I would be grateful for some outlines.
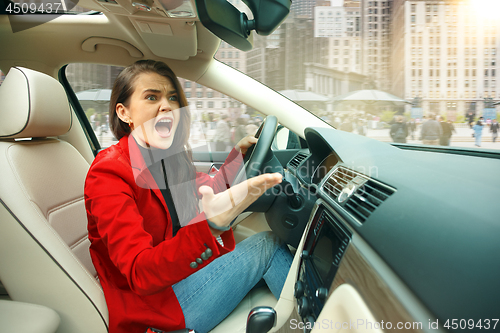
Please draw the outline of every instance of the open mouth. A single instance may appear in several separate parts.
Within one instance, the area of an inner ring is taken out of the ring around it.
[[[171,133],[171,131],[173,124],[173,120],[170,118],[162,118],[155,124],[155,128],[158,134],[162,137],[169,137]]]

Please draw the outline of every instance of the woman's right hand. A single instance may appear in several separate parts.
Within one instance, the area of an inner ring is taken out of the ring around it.
[[[271,174],[264,174],[251,178],[232,187],[223,192],[214,195],[213,189],[208,186],[201,186],[199,189],[200,194],[202,194],[202,200],[203,210],[207,218],[216,225],[222,227],[226,227],[232,221],[250,205],[255,201],[268,189],[282,182],[282,175],[279,173],[273,173]],[[210,228],[215,237],[223,232]]]

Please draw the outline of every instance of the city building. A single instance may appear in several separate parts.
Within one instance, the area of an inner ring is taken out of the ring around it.
[[[386,91],[390,89],[390,79],[391,47],[391,13],[393,2],[392,0],[382,1],[374,1],[362,0],[361,2],[361,55],[362,59],[361,68],[361,73],[367,76],[375,88]]]
[[[66,76],[71,85],[73,90],[76,92],[92,89],[111,89],[116,78],[123,68],[121,67],[100,65],[96,64],[80,63],[74,63],[68,65],[66,69]]]
[[[361,49],[360,30],[361,26],[360,13],[360,1],[349,1],[338,0],[331,2],[331,6],[315,6],[314,38],[328,37],[328,48],[326,54],[326,65],[336,70],[347,72],[351,72],[362,73],[361,62]]]
[[[429,112],[447,115],[448,119],[454,120],[470,112],[481,115],[485,106],[484,100],[498,101],[500,96],[497,80],[499,57],[498,52],[500,45],[500,21],[496,18],[490,19],[480,16],[470,7],[470,3],[462,1],[416,1],[394,0],[393,9],[393,23],[391,86],[392,92],[408,100],[418,98],[422,101],[421,105],[425,114]]]
[[[347,23],[346,11],[345,11],[342,0],[338,0],[334,2],[332,0],[331,6],[318,6],[314,7],[314,37],[343,37],[347,31],[346,27]]]
[[[292,89],[305,90],[305,69],[307,63],[321,63],[327,66],[328,58],[327,49],[328,43],[328,38],[314,38],[314,28],[312,19],[304,18],[288,17],[272,35],[267,37],[257,36],[255,39],[254,49],[248,52],[247,57],[247,74],[263,82],[274,90],[287,90]]]
[[[223,113],[228,114],[232,119],[236,119],[240,115],[245,112],[246,107],[239,102],[230,98],[229,97],[214,90],[191,81],[180,79],[181,84],[183,88],[190,107],[192,118],[196,120],[201,120],[205,115],[211,114],[212,117],[217,117]],[[246,72],[246,53],[235,48],[226,42],[222,41],[218,50],[215,56],[216,59],[242,72]]]
[[[314,15],[314,8],[316,5],[316,0],[293,0],[290,9],[290,16],[294,18],[296,18],[313,19]]]

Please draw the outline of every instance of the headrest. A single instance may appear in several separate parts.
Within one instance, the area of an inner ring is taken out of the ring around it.
[[[71,111],[66,94],[61,84],[53,78],[45,74],[21,67],[12,67],[0,87],[0,139],[12,138],[44,137],[61,135],[68,132],[71,126]]]

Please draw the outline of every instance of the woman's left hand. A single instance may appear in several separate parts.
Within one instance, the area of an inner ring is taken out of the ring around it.
[[[243,138],[236,144],[235,148],[243,154],[246,154],[248,148],[252,145],[256,143],[257,143],[258,139],[253,136],[250,135]]]

